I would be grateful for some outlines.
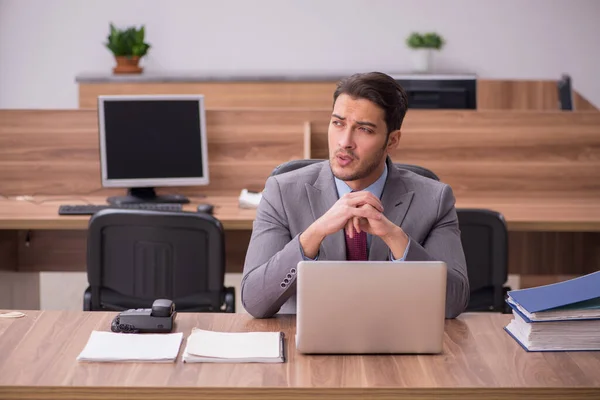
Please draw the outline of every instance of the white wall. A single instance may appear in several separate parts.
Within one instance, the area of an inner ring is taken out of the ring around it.
[[[403,41],[412,30],[437,30],[449,42],[438,58],[437,67],[445,70],[474,72],[485,78],[558,79],[563,71],[572,74],[574,87],[596,105],[600,107],[600,44],[600,1],[590,0],[265,0],[242,1],[76,0],[0,0],[0,108],[77,108],[76,75],[83,72],[110,71],[113,64],[112,56],[103,46],[110,20],[121,26],[145,23],[148,41],[154,46],[144,64],[148,71],[171,71],[180,70],[223,74],[252,73],[342,74],[367,70],[403,72],[410,68],[409,53]]]

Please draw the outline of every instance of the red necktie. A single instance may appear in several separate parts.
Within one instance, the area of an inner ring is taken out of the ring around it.
[[[349,261],[367,261],[367,234],[364,230],[358,233],[354,230],[354,237],[350,238],[345,232],[346,248],[346,259]]]

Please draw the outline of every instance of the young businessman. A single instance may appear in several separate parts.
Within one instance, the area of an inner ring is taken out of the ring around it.
[[[381,73],[374,72],[354,75],[341,81],[334,92],[334,103],[328,131],[329,160],[269,178],[259,205],[245,262],[241,287],[241,299],[246,310],[256,318],[266,318],[278,313],[295,313],[296,266],[302,259],[342,260],[445,261],[448,268],[446,308],[446,318],[454,318],[466,309],[469,297],[469,285],[452,190],[448,185],[395,167],[387,155],[399,145],[402,122],[407,110],[407,97],[401,86],[390,77]]]

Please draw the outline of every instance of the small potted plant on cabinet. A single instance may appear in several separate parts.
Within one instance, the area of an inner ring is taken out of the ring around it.
[[[445,43],[441,36],[434,32],[422,34],[414,32],[405,40],[409,48],[413,49],[413,67],[415,72],[430,72],[431,68],[431,64],[432,54],[434,50],[441,50]]]
[[[108,49],[112,52],[115,57],[117,65],[113,69],[114,74],[135,73],[141,73],[143,68],[139,66],[140,59],[146,55],[151,46],[144,42],[145,30],[143,25],[138,29],[133,26],[123,30],[118,29],[111,22],[110,27],[110,33],[105,44]]]

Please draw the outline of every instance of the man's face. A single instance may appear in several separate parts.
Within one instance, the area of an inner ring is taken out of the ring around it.
[[[342,94],[336,100],[332,114],[328,131],[328,139],[330,163],[334,176],[344,181],[354,190],[359,190],[363,189],[375,181],[383,171],[386,156],[391,148],[396,147],[400,135],[399,131],[392,132],[388,141],[384,110],[371,101],[364,99],[355,99],[346,94]]]

